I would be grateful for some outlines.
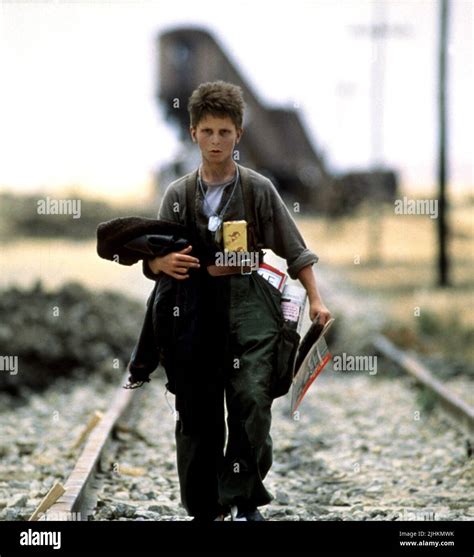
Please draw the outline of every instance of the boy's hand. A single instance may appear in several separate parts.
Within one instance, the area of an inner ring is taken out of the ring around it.
[[[160,271],[179,280],[189,278],[188,270],[191,268],[200,268],[199,259],[198,259],[187,254],[193,249],[191,245],[178,252],[172,252],[164,256],[154,258],[148,261],[148,264],[153,273],[158,274]]]
[[[330,312],[321,300],[312,300],[309,305],[309,315],[312,323],[319,314],[318,321],[323,326],[332,317]]]
[[[124,389],[135,389],[141,387],[145,382],[146,381],[139,380],[135,380],[130,376],[128,379],[127,383],[124,385],[123,386]]]

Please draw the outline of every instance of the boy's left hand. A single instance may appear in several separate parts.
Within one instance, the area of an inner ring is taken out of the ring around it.
[[[315,300],[309,303],[309,315],[312,323],[318,314],[319,314],[318,322],[323,325],[332,317],[330,312],[321,300]]]

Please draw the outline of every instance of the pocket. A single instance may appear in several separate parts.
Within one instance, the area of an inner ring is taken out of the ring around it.
[[[256,282],[257,286],[278,319],[282,321],[283,317],[281,303],[282,294],[279,289],[275,287],[271,284],[257,272],[253,272],[251,276],[253,277],[255,282]]]
[[[277,345],[275,366],[273,372],[271,386],[271,394],[274,399],[287,394],[291,386],[294,375],[294,367],[297,350],[300,342],[300,334],[287,323],[283,322],[280,331]]]

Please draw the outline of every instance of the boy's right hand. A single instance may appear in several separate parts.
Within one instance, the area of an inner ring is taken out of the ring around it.
[[[188,255],[192,249],[191,245],[178,252],[172,252],[167,255],[148,260],[148,264],[153,273],[157,274],[161,271],[176,279],[181,280],[189,278],[188,270],[191,268],[200,268],[199,259]]]

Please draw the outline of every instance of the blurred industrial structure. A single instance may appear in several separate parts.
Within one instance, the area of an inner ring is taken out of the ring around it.
[[[229,56],[211,34],[206,30],[198,28],[178,28],[159,35],[157,44],[159,60],[157,99],[167,118],[178,128],[182,146],[181,152],[175,160],[159,169],[157,177],[160,192],[173,180],[194,169],[199,163],[199,153],[191,141],[189,133],[189,116],[187,110],[187,101],[193,90],[201,83],[222,79],[239,85],[243,90],[247,108],[244,124],[245,132],[239,145],[239,162],[256,170],[270,178],[288,203],[299,202],[303,211],[341,214],[349,212],[367,198],[377,202],[393,201],[397,192],[397,177],[393,171],[382,169],[376,172],[352,172],[343,176],[332,175],[327,169],[322,156],[311,142],[297,111],[293,109],[265,106],[258,98]]]

